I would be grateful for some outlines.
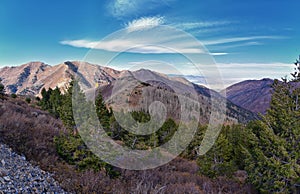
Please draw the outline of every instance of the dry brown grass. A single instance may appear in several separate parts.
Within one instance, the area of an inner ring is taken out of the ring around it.
[[[60,120],[51,117],[48,113],[32,107],[25,102],[19,99],[8,98],[7,100],[0,100],[0,141],[8,145],[15,151],[26,156],[26,158],[35,164],[38,164],[43,170],[50,171],[54,176],[67,191],[78,193],[252,193],[251,185],[242,185],[235,181],[227,178],[219,178],[214,180],[198,175],[198,167],[195,162],[180,158],[178,158],[165,165],[152,170],[140,171],[121,170],[121,177],[114,179],[110,179],[104,171],[95,172],[91,170],[87,170],[79,173],[74,166],[67,164],[59,158],[53,141],[53,137],[66,132]]]

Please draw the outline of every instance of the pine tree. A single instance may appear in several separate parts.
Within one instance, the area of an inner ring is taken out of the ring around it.
[[[62,95],[59,88],[57,87],[52,91],[51,92],[49,99],[49,105],[50,103],[49,111],[51,114],[58,118],[59,116],[58,108],[59,110],[59,108],[62,104]]]
[[[108,109],[105,104],[102,96],[101,93],[99,93],[95,100],[96,112],[101,125],[106,130],[110,128],[110,120],[111,114],[109,110]]]
[[[91,108],[91,104],[86,100],[85,95],[81,89],[78,82],[74,80],[72,80],[66,93],[62,96],[61,105],[58,109],[60,119],[61,119],[66,127],[72,131],[76,128],[76,124],[79,125],[81,125],[88,120],[89,114],[89,112]],[[75,121],[74,119],[74,115],[76,116]],[[76,119],[76,123],[75,122]]]
[[[0,79],[0,98],[3,98],[5,93],[5,88],[3,84],[1,82],[3,80]]]
[[[198,157],[197,162],[200,167],[200,173],[202,174],[210,177],[225,176],[231,177],[236,170],[238,170],[238,166],[236,165],[235,156],[235,149],[236,149],[238,145],[233,145],[233,144],[230,138],[231,138],[232,134],[231,134],[233,130],[228,126],[224,127],[223,127],[222,131],[219,136],[217,140],[213,146],[205,155],[201,156]]]
[[[292,72],[291,74],[293,78],[293,81],[299,81],[300,79],[300,54],[298,59],[296,59],[296,61],[294,63],[295,66],[293,74]]]
[[[295,63],[296,67],[294,73],[292,73],[293,79],[289,81],[286,78],[281,81],[275,80],[273,86],[273,91],[270,108],[264,118],[260,121],[256,121],[248,125],[247,129],[249,133],[248,140],[250,144],[246,150],[245,148],[246,162],[245,167],[249,174],[249,178],[252,183],[256,185],[259,190],[263,192],[272,192],[289,193],[296,192],[298,186],[299,190],[300,182],[300,123],[299,119],[300,113],[298,100],[300,93],[299,87],[300,73],[299,75],[300,66],[299,59]]]
[[[52,91],[51,87],[50,89],[49,87],[48,92],[44,87],[41,92],[42,98],[41,102],[40,100],[40,106],[43,107],[41,108],[45,110],[49,110],[51,109],[50,98]]]
[[[297,174],[294,169],[292,160],[285,148],[285,140],[276,135],[272,129],[268,125],[266,121],[256,121],[250,124],[249,123],[247,130],[249,134],[248,139],[250,145],[244,152],[246,157],[245,164],[246,162],[245,168],[248,172],[250,181],[262,192],[290,192]]]

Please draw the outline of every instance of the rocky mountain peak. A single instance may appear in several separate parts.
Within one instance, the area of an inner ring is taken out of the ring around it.
[[[63,63],[65,64],[63,65],[66,65],[68,69],[72,70],[73,72],[77,72],[78,70],[79,64],[77,63],[73,63],[69,61],[67,61]]]

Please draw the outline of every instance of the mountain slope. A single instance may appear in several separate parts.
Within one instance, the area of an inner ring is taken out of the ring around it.
[[[131,111],[136,110],[134,111],[144,110],[148,110],[152,102],[158,101],[165,105],[167,117],[171,117],[177,121],[182,119],[182,102],[186,103],[188,99],[189,102],[183,106],[189,106],[190,112],[186,113],[191,117],[195,116],[196,119],[198,117],[194,114],[199,114],[200,123],[204,124],[209,122],[212,105],[211,95],[215,96],[215,98],[220,104],[223,100],[227,105],[226,116],[226,122],[239,122],[243,123],[256,118],[256,114],[237,106],[226,99],[218,93],[203,86],[201,86],[192,83],[183,78],[168,77],[168,76],[148,70],[142,69],[137,71],[124,73],[121,77],[107,85],[99,88],[107,104],[113,107],[114,110],[119,110],[120,107],[126,107],[126,103]],[[198,105],[193,104],[193,100],[197,101]],[[192,113],[194,109],[197,109],[196,113]],[[183,97],[188,95],[188,98]]]
[[[226,88],[226,95],[228,100],[241,107],[256,113],[260,113],[265,114],[267,109],[268,109],[270,104],[272,93],[272,89],[271,85],[273,84],[273,80],[271,79],[264,79],[260,80],[249,80],[243,81],[233,85]]]
[[[43,84],[41,84],[40,80],[43,80],[43,72],[46,71],[52,67],[48,65],[41,62],[32,62],[20,66],[14,67],[5,67],[0,69],[0,78],[2,79],[2,83],[6,86],[6,92],[10,93],[25,94],[35,94],[37,90],[38,92],[43,86]]]
[[[180,101],[180,96],[192,95],[195,101],[199,102],[196,113],[200,115],[200,123],[208,123],[210,115],[210,109],[212,104],[211,99],[211,95],[217,96],[215,97],[220,102],[225,100],[227,104],[227,122],[245,122],[255,118],[255,114],[251,112],[239,107],[228,101],[218,93],[205,87],[194,84],[181,77],[168,77],[167,75],[144,69],[131,72],[126,70],[122,71],[118,71],[110,68],[83,62],[74,61],[72,62],[68,61],[58,65],[52,66],[39,62],[32,62],[16,67],[5,67],[0,70],[0,77],[6,88],[7,93],[13,93],[25,95],[38,95],[39,97],[42,88],[53,88],[58,87],[63,91],[67,88],[70,81],[75,77],[80,80],[80,85],[83,90],[92,92],[94,88],[102,88],[104,97],[109,98],[113,92],[114,95],[109,103],[117,108],[122,107],[128,102],[133,110],[148,110],[150,104],[154,101],[159,101],[166,105],[167,111],[167,115],[179,120],[181,116],[181,103],[185,103],[185,101]],[[130,88],[132,89],[131,94],[126,91]],[[192,104],[187,105],[192,107]]]
[[[48,65],[41,62],[31,62],[20,66],[14,67],[5,67],[0,69],[0,77],[3,81],[2,82],[6,87],[6,93],[14,93],[24,95],[39,95],[42,88],[53,88],[58,87],[62,89],[62,92],[67,87],[72,77],[77,76],[75,77],[80,78],[83,84],[83,89],[86,89],[94,87],[98,85],[106,84],[110,82],[119,76],[120,72],[109,68],[91,64],[84,62],[76,62],[78,61],[70,62],[68,61],[61,64],[53,66]]]

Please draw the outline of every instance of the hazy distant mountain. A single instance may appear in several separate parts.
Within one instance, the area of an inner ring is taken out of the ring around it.
[[[226,88],[226,93],[227,99],[234,103],[235,104],[256,113],[260,113],[264,114],[269,107],[271,99],[272,91],[272,87],[270,86],[274,83],[272,79],[263,79],[261,80],[249,80],[243,81],[233,85]]]
[[[105,98],[107,98],[112,94],[113,90],[116,95],[109,102],[111,106],[118,105],[126,100],[130,102],[130,106],[137,110],[143,109],[147,110],[150,103],[154,101],[159,101],[166,105],[168,116],[180,119],[180,103],[177,95],[188,95],[196,91],[197,99],[200,105],[199,109],[201,113],[201,123],[207,123],[210,115],[211,97],[212,94],[221,100],[225,98],[214,91],[202,86],[192,83],[183,77],[170,77],[164,74],[159,73],[144,69],[136,71],[119,71],[109,68],[83,62],[72,62],[68,61],[61,64],[53,66],[48,65],[41,62],[33,62],[15,67],[5,67],[0,69],[0,77],[3,81],[1,82],[5,85],[7,93],[13,93],[27,95],[39,95],[42,88],[52,88],[59,87],[63,91],[66,89],[72,77],[80,78],[81,82],[81,86],[83,90],[89,90],[93,88],[100,88]],[[256,115],[251,112],[233,104],[225,99],[227,103],[227,122],[246,122],[249,120],[254,119]],[[130,95],[122,92],[131,86],[135,86]],[[146,103],[143,99],[149,100]]]
[[[203,85],[207,83],[207,82],[204,76],[194,75],[186,75],[172,74],[168,74],[168,76],[173,77],[182,77],[190,81],[190,82],[194,82],[192,83]]]

